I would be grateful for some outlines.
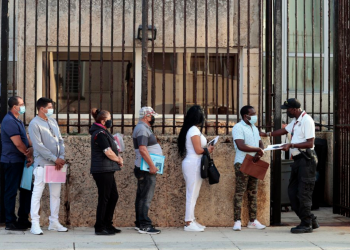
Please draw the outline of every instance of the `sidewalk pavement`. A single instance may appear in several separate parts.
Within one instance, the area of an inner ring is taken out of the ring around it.
[[[234,250],[239,249],[279,249],[326,250],[350,250],[350,227],[322,227],[309,234],[291,234],[289,225],[288,227],[269,227],[264,230],[259,230],[243,228],[240,232],[233,231],[232,228],[208,228],[203,232],[186,232],[181,228],[162,228],[162,233],[158,235],[146,235],[140,234],[132,228],[122,228],[122,233],[112,236],[94,236],[94,228],[74,228],[65,233],[47,231],[47,228],[43,228],[44,235],[40,236],[32,235],[29,231],[19,232],[7,231],[3,228],[0,229],[0,249],[22,250],[27,249],[57,249],[72,250],[99,249],[103,250],[116,249],[134,250],[138,249],[147,250],[155,250],[159,249],[164,250],[181,249],[185,250],[200,249],[230,249]]]

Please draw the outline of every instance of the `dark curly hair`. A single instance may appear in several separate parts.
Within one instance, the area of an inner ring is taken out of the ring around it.
[[[202,131],[205,120],[205,117],[203,109],[198,105],[193,105],[188,111],[184,119],[184,122],[179,135],[178,137],[177,144],[179,153],[181,157],[185,156],[186,150],[186,145],[185,147],[186,141],[186,136],[189,129],[193,126],[201,125],[201,129],[200,130]]]

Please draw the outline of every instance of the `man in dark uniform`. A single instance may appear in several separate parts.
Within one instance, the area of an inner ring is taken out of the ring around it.
[[[315,183],[316,177],[317,156],[314,150],[315,130],[314,120],[304,111],[300,109],[301,105],[299,101],[294,98],[289,98],[281,107],[282,109],[286,109],[288,117],[293,118],[287,127],[272,132],[264,133],[260,133],[260,136],[280,136],[289,133],[291,134],[291,142],[283,145],[281,150],[286,151],[290,150],[294,162],[291,166],[292,170],[288,189],[288,193],[292,208],[301,220],[301,222],[298,226],[291,229],[291,233],[309,233],[319,227],[316,217],[311,213],[312,199],[312,195]]]

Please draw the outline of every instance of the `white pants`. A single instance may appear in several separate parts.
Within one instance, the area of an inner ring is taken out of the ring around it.
[[[186,157],[182,162],[182,169],[184,177],[186,184],[186,206],[185,221],[191,221],[195,220],[195,216],[194,214],[196,202],[199,195],[200,187],[201,189],[202,180],[200,172],[201,158],[194,158]]]
[[[44,168],[42,167],[35,168],[33,173],[35,178],[31,202],[31,217],[32,223],[39,223],[40,217],[39,215],[40,203],[43,191],[45,187],[44,178]],[[50,205],[51,215],[49,218],[50,222],[54,222],[58,221],[58,215],[59,213],[60,201],[61,183],[49,183],[50,199]]]

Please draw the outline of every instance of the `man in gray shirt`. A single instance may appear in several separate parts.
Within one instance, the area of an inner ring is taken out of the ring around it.
[[[28,130],[30,138],[32,142],[34,150],[34,173],[35,178],[31,204],[31,216],[32,222],[31,233],[37,235],[43,234],[39,224],[40,215],[39,217],[40,202],[45,185],[44,178],[44,166],[47,164],[56,166],[56,170],[61,170],[65,163],[64,157],[65,153],[65,149],[63,139],[61,135],[57,121],[50,117],[53,113],[53,109],[52,100],[47,98],[42,97],[37,102],[38,115],[30,122]],[[58,220],[60,201],[61,183],[49,183],[50,191],[50,202],[51,216],[49,217],[50,223],[48,230],[63,232],[69,231],[68,229],[60,224]]]
[[[149,207],[154,194],[156,179],[156,174],[158,170],[151,159],[150,154],[151,153],[159,155],[163,155],[162,150],[151,128],[154,123],[157,113],[150,107],[143,107],[140,111],[140,120],[134,129],[133,134],[133,142],[136,156],[135,163],[134,173],[137,180],[137,191],[135,205],[136,216],[135,227],[136,230],[143,234],[159,234],[161,231],[153,227],[151,219],[148,216]],[[150,168],[149,172],[140,170],[141,160],[143,158]]]

